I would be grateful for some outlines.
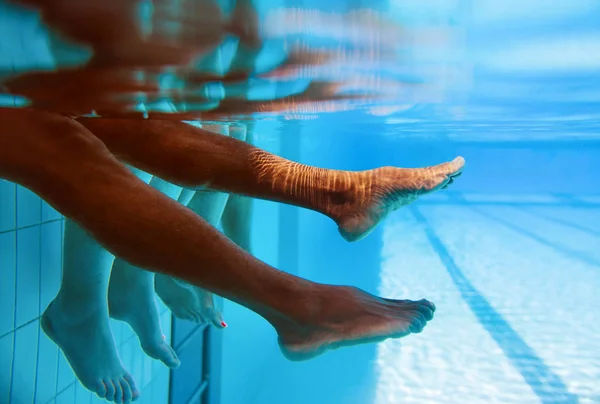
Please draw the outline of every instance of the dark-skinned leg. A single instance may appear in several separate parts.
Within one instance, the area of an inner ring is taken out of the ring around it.
[[[226,327],[222,314],[216,307],[213,294],[203,289],[166,275],[157,274],[155,279],[156,291],[163,301],[177,317],[200,323],[208,322],[219,328]],[[228,199],[230,195],[221,192],[209,190],[197,190],[186,205],[191,210],[215,227],[219,224]],[[203,124],[202,127],[214,133],[224,136],[229,136],[229,126],[217,124]]]
[[[0,109],[0,118],[4,124],[0,129],[0,176],[28,187],[84,229],[109,251],[137,266],[171,275],[239,303],[261,315],[276,328],[283,353],[290,359],[299,360],[311,358],[331,348],[404,336],[421,330],[433,316],[434,306],[428,301],[389,300],[376,297],[355,288],[317,284],[279,271],[253,257],[192,212],[141,181],[116,159],[104,145],[87,130],[76,122],[61,116],[25,110]]]
[[[337,223],[341,234],[348,242],[363,238],[384,218],[392,211],[412,202],[420,196],[448,186],[462,171],[465,160],[459,157],[450,162],[431,167],[413,169],[385,167],[359,172],[333,170],[311,167],[287,160],[230,137],[221,136],[185,123],[153,120],[144,120],[80,118],[79,121],[105,143],[109,150],[121,160],[173,183],[188,187],[204,187],[214,190],[297,205],[320,212],[330,217]]]

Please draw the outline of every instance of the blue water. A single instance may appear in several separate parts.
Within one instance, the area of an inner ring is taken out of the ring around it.
[[[600,151],[593,141],[579,142],[466,142],[391,140],[382,145],[360,134],[346,137],[347,144],[339,147],[339,139],[308,140],[329,129],[314,122],[301,131],[301,159],[310,163],[357,170],[378,161],[401,161],[409,166],[462,154],[469,162],[464,174],[448,192],[430,196],[391,216],[384,225],[365,240],[350,245],[338,239],[335,226],[315,213],[264,204],[265,216],[279,208],[280,219],[298,227],[299,237],[288,227],[269,226],[273,231],[281,229],[277,256],[265,248],[263,256],[298,275],[321,282],[355,285],[385,296],[432,299],[438,306],[435,318],[421,334],[396,341],[335,351],[304,365],[283,361],[267,326],[258,319],[252,328],[257,342],[271,336],[271,344],[261,352],[238,345],[236,352],[223,352],[232,371],[223,377],[232,386],[247,386],[244,396],[250,402],[263,403],[276,402],[284,397],[286,402],[353,403],[463,403],[599,403],[598,382],[600,359],[594,348],[600,340],[597,322],[600,311],[595,295],[600,281],[599,198],[591,175],[600,170],[590,168]],[[237,335],[225,335],[225,346],[234,347],[238,338],[247,337],[251,315],[243,311],[244,325]],[[236,402],[241,391],[237,388],[223,393],[226,402]],[[237,358],[251,357],[253,365],[241,364]],[[315,152],[318,148],[329,151],[326,155]]]
[[[367,238],[351,245],[341,239],[333,222],[317,213],[264,201],[256,201],[253,222],[253,251],[257,257],[283,270],[318,282],[352,285],[386,297],[418,299],[425,297],[437,303],[437,313],[421,335],[330,352],[307,363],[291,363],[280,355],[274,332],[264,320],[236,304],[225,302],[224,311],[229,326],[215,347],[220,366],[209,376],[219,381],[220,400],[209,404],[288,404],[504,403],[600,403],[600,260],[600,3],[594,0],[504,0],[465,0],[350,2],[334,2],[328,7],[318,2],[270,2],[258,1],[262,16],[278,5],[340,12],[371,6],[405,27],[405,40],[393,59],[372,69],[357,62],[347,64],[372,79],[372,88],[386,89],[387,80],[405,82],[392,99],[356,106],[350,111],[283,115],[256,123],[257,146],[302,163],[330,168],[359,170],[388,165],[411,167],[435,164],[462,154],[468,163],[463,174],[449,190],[425,197],[392,215]],[[0,179],[0,403],[101,403],[80,385],[57,348],[39,330],[39,315],[56,292],[60,281],[62,217],[28,190]],[[0,51],[2,72],[26,70],[30,59],[45,61],[36,20],[3,4],[0,10]],[[169,373],[142,355],[130,329],[115,321],[112,325],[123,361],[143,389],[141,403],[166,403],[169,392]],[[310,80],[303,76],[269,91],[279,94],[295,92]],[[261,59],[264,64],[281,57],[280,42],[274,40]],[[310,43],[335,46],[337,41],[296,34]],[[172,319],[165,307],[161,308],[163,328],[169,330]],[[11,105],[19,100],[3,97],[1,103]]]

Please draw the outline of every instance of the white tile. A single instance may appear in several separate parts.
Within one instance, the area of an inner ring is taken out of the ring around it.
[[[40,250],[41,262],[40,277],[41,281],[40,288],[40,310],[42,313],[59,291],[62,273],[62,221],[55,222],[47,223],[41,225],[41,243]]]
[[[114,340],[117,347],[121,347],[124,343],[123,336],[124,323],[121,321],[110,318],[110,324]]]
[[[56,397],[56,404],[73,404],[77,403],[75,400],[75,385],[74,383],[70,385]]]
[[[56,220],[62,218],[62,215],[51,206],[49,204],[42,200],[41,211],[41,218],[42,222],[44,222],[52,220]]]
[[[152,180],[153,176],[154,175],[145,172],[135,167],[127,165],[127,167],[131,170],[133,174],[137,176],[139,179],[148,184]]]
[[[14,316],[16,289],[16,232],[0,233],[0,336],[14,329]]]
[[[57,391],[56,389],[57,383],[59,350],[58,347],[40,328],[39,333],[37,372],[36,401],[35,399],[36,404],[45,404],[55,396]]]
[[[78,381],[77,381],[75,385],[75,399],[74,403],[77,404],[88,404],[91,400],[91,398],[92,392],[87,389]]]
[[[435,242],[432,230],[411,214],[411,209],[398,211],[395,218],[385,224],[378,294],[387,297],[397,297],[417,300],[426,297],[439,305],[434,317],[421,334],[401,339],[391,339],[378,344],[376,364],[377,376],[376,403],[463,403],[539,403],[537,398],[489,333],[479,320],[482,313],[472,304],[476,290],[465,291],[467,282],[458,276],[459,269],[453,269],[442,249]],[[453,222],[452,229],[458,229],[462,221],[455,221],[453,217],[460,208],[441,206],[418,209],[431,225],[429,211],[439,209],[447,214]]]
[[[40,226],[26,228],[17,231],[17,250],[16,293],[16,305],[15,309],[16,313],[15,320],[16,326],[19,326],[38,317],[40,312],[39,307],[40,283]]]
[[[141,393],[139,400],[135,402],[137,403],[135,404],[158,404],[158,403],[154,397],[154,383],[150,383],[142,390],[141,391],[140,389]]]
[[[164,194],[170,198],[175,200],[179,200],[178,199],[182,191],[181,187],[165,181],[160,178],[155,176],[151,179],[150,185]]]
[[[61,350],[58,359],[58,366],[57,387],[57,391],[61,391],[64,389],[76,380],[74,373],[64,355]]]
[[[0,232],[16,229],[16,185],[8,181],[0,179]]]
[[[17,204],[16,213],[17,227],[30,226],[41,223],[41,199],[33,192],[23,186],[17,185]]]
[[[12,369],[14,341],[14,334],[11,333],[0,338],[0,403],[10,403],[10,392]]]
[[[151,363],[152,371],[151,369],[152,375],[152,380],[159,374],[161,370],[164,365],[159,361],[152,361]],[[182,358],[178,358],[181,360],[182,360]]]
[[[142,390],[144,388],[152,381],[153,377],[153,362],[156,361],[156,360],[144,354],[142,358],[143,362],[143,379],[138,383],[141,385],[137,386]]]
[[[153,397],[155,403],[169,403],[169,372],[165,367],[153,381],[154,384]]]
[[[529,383],[529,387],[543,399],[551,397],[557,402],[575,402],[567,394],[578,395],[583,403],[592,391],[598,392],[598,381],[600,373],[600,351],[589,346],[596,346],[600,332],[600,311],[592,309],[598,306],[597,292],[600,285],[600,275],[597,264],[575,251],[567,251],[557,243],[579,241],[577,248],[591,247],[594,240],[582,234],[568,234],[566,228],[532,217],[528,217],[512,207],[490,207],[458,208],[430,207],[423,213],[457,266],[469,281],[494,309],[495,313],[479,313],[482,324],[487,321],[489,330],[513,365]],[[514,391],[515,385],[495,374],[494,384],[499,391],[495,397],[505,403],[511,402],[503,395]],[[533,402],[531,398],[515,394],[514,402]],[[594,213],[586,208],[586,215]],[[502,326],[502,321],[510,327]]]
[[[19,329],[15,333],[14,355],[13,366],[13,372],[11,392],[11,402],[18,403],[30,403],[34,401],[34,397],[36,384],[36,368],[39,322],[35,321]]]
[[[133,353],[132,358],[132,366],[128,369],[131,374],[139,387],[144,385],[143,375],[144,377],[143,361],[143,357],[145,354],[142,350],[137,340],[132,343],[133,347],[132,352]]]
[[[107,402],[107,401],[101,398],[99,398],[96,394],[92,394],[91,397],[90,404],[106,404]],[[136,404],[139,404],[139,402],[136,402]],[[78,402],[77,404],[79,404]],[[84,404],[86,404],[85,402]]]
[[[127,323],[123,322],[121,322],[122,330],[122,343],[124,344],[136,340],[137,342],[135,334],[132,329]]]
[[[136,348],[133,343],[133,341],[129,341],[121,346],[119,349],[119,355],[122,363],[125,369],[131,373],[131,370],[133,366],[134,349]]]
[[[178,198],[178,202],[183,205],[187,206],[193,197],[195,195],[196,191],[191,189],[186,189],[184,188]]]

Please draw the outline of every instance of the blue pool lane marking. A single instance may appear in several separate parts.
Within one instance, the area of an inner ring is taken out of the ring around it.
[[[579,403],[578,396],[570,393],[562,379],[550,369],[538,355],[494,308],[480,292],[475,288],[458,267],[441,241],[420,211],[414,205],[409,207],[417,221],[421,224],[432,247],[435,250],[465,302],[481,324],[502,350],[515,368],[519,371],[523,378],[543,404],[572,404]]]
[[[499,224],[513,231],[561,253],[570,259],[576,259],[588,265],[595,267],[600,267],[600,262],[594,257],[587,254],[556,243],[534,233],[529,230],[498,217],[466,201],[461,194],[455,193],[450,198],[460,205],[465,206],[490,220]]]
[[[584,226],[583,225],[566,220],[562,219],[551,214],[542,213],[537,210],[533,210],[519,205],[515,205],[511,208],[518,210],[527,214],[531,216],[537,217],[547,221],[577,230],[581,232],[585,233],[590,236],[600,238],[600,232]],[[565,208],[570,208],[570,205]]]

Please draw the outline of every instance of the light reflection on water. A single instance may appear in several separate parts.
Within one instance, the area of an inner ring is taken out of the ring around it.
[[[95,113],[104,116],[158,117],[175,119],[230,120],[263,117],[283,117],[287,119],[313,119],[324,114],[360,109],[357,119],[366,115],[383,119],[401,133],[424,133],[441,126],[457,129],[458,136],[474,136],[485,127],[490,139],[525,130],[532,136],[592,137],[598,129],[597,106],[600,96],[600,4],[590,0],[558,1],[548,8],[543,1],[491,1],[441,0],[424,3],[410,0],[367,2],[317,2],[250,0],[217,5],[209,0],[101,2],[70,1],[68,10],[36,0],[1,5],[2,40],[0,67],[3,83],[1,103],[55,110],[76,115]],[[112,27],[111,35],[100,33],[107,23]],[[26,10],[22,4],[35,5]]]

